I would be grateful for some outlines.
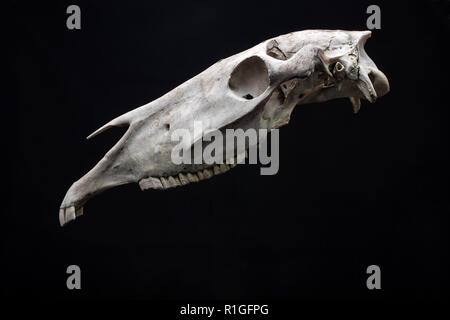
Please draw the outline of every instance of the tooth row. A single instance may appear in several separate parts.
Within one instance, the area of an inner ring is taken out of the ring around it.
[[[68,207],[60,208],[59,213],[59,221],[61,226],[63,226],[69,222],[76,219],[76,217],[83,215],[83,207],[80,207],[76,208],[75,206],[72,206]]]
[[[161,177],[150,177],[139,181],[139,185],[141,190],[152,189],[166,189],[186,185],[190,183],[198,182],[226,172],[231,168],[236,166],[236,164],[221,164],[219,165],[215,165],[211,168],[206,169],[193,173],[181,173],[175,176]]]

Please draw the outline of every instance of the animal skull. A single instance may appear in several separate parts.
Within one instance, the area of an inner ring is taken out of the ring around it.
[[[187,81],[158,99],[114,119],[87,137],[89,139],[113,126],[128,126],[128,130],[117,143],[94,168],[70,187],[60,207],[59,217],[61,226],[82,214],[84,205],[89,198],[107,189],[127,183],[138,182],[142,190],[149,189],[165,189],[199,181],[229,170],[230,165],[186,164],[175,165],[171,160],[171,151],[175,144],[171,139],[172,130],[182,128],[194,133],[194,121],[201,121],[203,127],[200,136],[194,136],[194,141],[211,131],[232,128],[272,129],[281,127],[289,122],[291,112],[296,105],[326,101],[331,99],[349,97],[355,113],[359,111],[361,98],[372,102],[389,91],[389,83],[386,77],[364,51],[364,44],[371,35],[371,31],[307,30],[287,34],[265,41],[245,51],[219,61],[198,75]]]

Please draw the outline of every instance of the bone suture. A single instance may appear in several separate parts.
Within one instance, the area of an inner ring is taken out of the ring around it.
[[[110,188],[128,183],[139,183],[141,189],[166,189],[204,180],[227,171],[234,165],[226,164],[174,164],[171,160],[171,151],[177,142],[171,141],[171,133],[177,129],[187,129],[196,141],[213,130],[238,129],[275,129],[287,124],[296,105],[322,102],[339,98],[348,98],[355,113],[359,112],[362,99],[372,102],[389,92],[389,81],[365,52],[364,44],[371,35],[371,31],[306,30],[291,33],[267,40],[247,50],[220,61],[156,100],[119,116],[89,135],[89,139],[113,126],[128,126],[127,130],[121,138],[96,166],[70,187],[61,204],[59,214],[60,224],[63,225],[83,214],[83,205],[92,197]],[[205,123],[200,136],[196,136],[194,122]],[[224,154],[229,154],[225,148]]]

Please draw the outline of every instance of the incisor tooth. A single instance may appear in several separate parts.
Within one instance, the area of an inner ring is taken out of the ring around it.
[[[357,114],[359,112],[361,104],[360,99],[355,97],[349,97],[350,100],[352,104],[354,113]]]
[[[66,223],[71,222],[69,221],[75,220],[76,216],[75,212],[75,208],[76,207],[72,206],[66,209]]]
[[[60,226],[63,226],[65,223],[65,209],[61,208],[60,207],[59,214],[59,218]]]

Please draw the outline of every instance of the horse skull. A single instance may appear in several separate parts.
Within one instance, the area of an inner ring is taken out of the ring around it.
[[[308,30],[286,34],[263,42],[243,52],[219,61],[206,70],[156,100],[122,115],[108,123],[90,135],[89,139],[113,126],[128,126],[126,133],[95,167],[70,187],[60,207],[59,217],[61,226],[82,214],[85,202],[92,196],[112,187],[133,182],[139,183],[141,189],[164,189],[199,181],[229,170],[229,165],[187,164],[174,164],[171,160],[171,153],[174,143],[169,136],[172,131],[181,128],[187,129],[194,134],[194,122],[200,121],[203,125],[199,138],[208,132],[233,128],[275,129],[288,123],[293,109],[298,104],[316,103],[338,98],[350,98],[355,113],[359,111],[361,98],[372,102],[389,91],[389,83],[386,77],[364,51],[364,44],[371,35],[371,31]]]

